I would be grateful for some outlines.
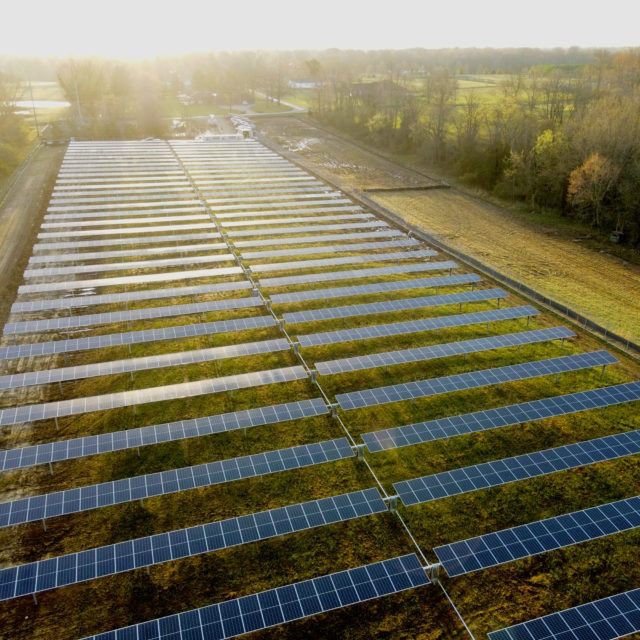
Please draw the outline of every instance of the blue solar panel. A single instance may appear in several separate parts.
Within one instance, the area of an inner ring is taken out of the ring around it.
[[[311,225],[309,224],[301,226],[286,226],[275,228],[263,228],[248,230],[229,230],[228,235],[234,238],[270,236],[285,236],[288,234],[296,234],[323,233],[331,231],[353,231],[357,229],[378,229],[388,227],[386,223],[379,220],[373,220],[368,222],[349,223],[339,224]],[[321,236],[316,236],[316,240]]]
[[[0,409],[0,425],[15,424],[37,420],[50,419],[99,411],[154,402],[160,402],[234,390],[307,378],[308,374],[303,366],[295,366],[207,379],[121,392],[95,396],[88,396],[45,403],[19,406],[14,408]]]
[[[127,303],[135,301],[212,294],[224,292],[251,289],[254,285],[247,280],[202,285],[157,289],[153,289],[101,295],[92,295],[92,294],[49,299],[32,300],[23,302],[17,302],[12,305],[11,313],[33,312],[50,309],[68,309],[106,304]]]
[[[188,365],[225,359],[285,351],[291,348],[288,340],[283,338],[245,343],[238,343],[224,346],[161,354],[67,367],[26,372],[0,376],[0,390],[55,383],[125,373]]]
[[[602,388],[594,389],[481,411],[367,433],[363,433],[361,437],[370,451],[375,452],[482,431],[558,416],[640,400],[640,380]]]
[[[136,237],[118,237],[95,240],[70,241],[56,242],[40,242],[33,245],[33,252],[45,251],[72,250],[84,248],[91,248],[124,245],[155,245],[161,243],[182,243],[188,241],[203,241],[221,238],[221,233],[214,231],[207,231],[207,232],[192,234],[182,234],[176,233],[168,235],[148,235]]]
[[[163,328],[94,336],[64,340],[60,340],[0,347],[0,359],[6,359],[39,356],[60,353],[68,353],[78,351],[167,340],[177,340],[183,338],[202,336],[220,333],[241,331],[276,326],[276,320],[270,315],[251,317],[175,326]]]
[[[490,640],[613,640],[640,632],[640,588],[629,591],[567,609],[496,631],[488,633]]]
[[[114,263],[100,263],[66,266],[35,268],[24,270],[23,278],[57,277],[63,275],[73,275],[83,273],[94,273],[114,271],[126,271],[140,269],[160,269],[175,266],[183,266],[187,260],[183,257],[175,258],[159,258],[148,260],[130,261]],[[189,265],[234,261],[235,257],[231,253],[214,254],[188,257]]]
[[[299,335],[298,340],[301,346],[308,347],[358,340],[362,340],[427,331],[486,323],[517,319],[539,315],[539,311],[529,306],[512,307],[447,316],[443,316],[381,325],[372,325],[347,329]]]
[[[416,555],[410,554],[380,562],[303,581],[197,609],[89,637],[83,640],[170,640],[194,640],[198,639],[223,640],[254,631],[279,625],[313,615],[429,584],[425,571]]]
[[[490,289],[482,290],[476,290],[450,294],[425,296],[384,301],[337,307],[322,307],[322,308],[282,314],[283,321],[290,324],[342,318],[381,313],[388,313],[412,309],[442,306],[449,304],[457,304],[506,298],[508,294],[501,289]]]
[[[306,260],[257,264],[251,266],[251,272],[258,273],[273,271],[283,271],[330,266],[387,261],[411,259],[417,259],[437,255],[437,252],[432,250],[415,250],[403,252],[373,253],[365,255],[360,255],[318,259],[314,260]],[[337,253],[339,247],[335,246],[333,251]]]
[[[331,253],[340,253],[354,251],[368,251],[380,249],[402,248],[421,244],[419,241],[413,238],[406,237],[401,239],[369,242],[345,243],[336,244],[335,242],[329,245],[306,247],[296,247],[288,249],[280,249],[257,251],[246,251],[242,252],[242,258],[246,260],[265,259],[281,257],[290,257],[302,255],[309,255]]]
[[[0,451],[0,471],[3,471],[56,462],[93,455],[213,434],[326,414],[329,409],[322,398],[316,398],[222,414],[147,426],[129,430],[106,433]]]
[[[62,316],[55,318],[40,320],[32,320],[6,324],[4,328],[5,335],[24,333],[34,333],[51,330],[62,330],[80,327],[143,320],[155,318],[163,318],[179,316],[262,306],[264,303],[258,295],[240,298],[228,298],[205,302],[161,306],[110,312],[72,316]]]
[[[394,266],[364,269],[356,269],[344,271],[305,274],[297,276],[287,276],[261,279],[260,284],[264,287],[276,287],[287,286],[305,283],[312,283],[339,280],[345,280],[411,273],[444,270],[458,268],[457,263],[450,261],[424,263],[420,262],[403,264]]]
[[[606,351],[597,351],[581,354],[561,357],[460,374],[439,378],[418,381],[336,395],[336,399],[343,411],[414,399],[445,393],[537,377],[616,363],[617,359]]]
[[[434,548],[436,555],[450,577],[464,574],[554,550],[616,533],[630,530],[640,526],[640,496],[634,497],[542,520]]]
[[[573,332],[563,327],[542,329],[469,340],[381,353],[377,353],[316,363],[316,369],[319,375],[330,375],[353,371],[415,362],[494,349],[525,345],[552,340],[576,337]]]
[[[640,453],[640,430],[636,430],[526,454],[425,476],[406,481],[395,482],[393,486],[405,506],[426,502],[522,480]]]
[[[166,281],[185,280],[196,278],[209,278],[233,275],[241,275],[243,272],[241,267],[217,267],[217,268],[135,275],[97,278],[86,280],[74,280],[50,282],[41,284],[21,285],[18,289],[18,294],[37,293],[48,293],[52,291],[66,291],[90,288],[126,285],[134,285]]]
[[[354,453],[346,437],[333,440],[304,445],[236,458],[134,477],[0,503],[0,528],[109,506],[182,491],[203,487],[340,460],[353,456]]]
[[[322,244],[327,243],[342,242],[346,240],[353,240],[374,239],[405,236],[404,232],[400,230],[387,227],[386,229],[367,232],[328,234],[320,236],[310,236],[279,238],[272,238],[260,240],[256,240],[234,241],[234,248],[241,249],[260,247],[293,245],[304,244]]]
[[[233,518],[114,544],[0,570],[0,600],[6,600],[43,591],[174,560],[327,525],[387,511],[387,507],[377,489],[371,488]]]

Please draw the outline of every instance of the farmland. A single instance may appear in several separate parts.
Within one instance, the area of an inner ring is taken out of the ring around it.
[[[94,565],[83,558],[72,579],[59,559],[54,574],[66,586],[30,588],[27,572],[14,585],[23,595],[0,602],[0,638],[81,638],[413,553],[427,576],[437,581],[380,598],[346,596],[336,605],[304,603],[302,620],[254,633],[260,638],[467,638],[466,623],[477,639],[502,627],[639,586],[636,528],[451,579],[441,566],[436,580],[437,546],[634,496],[640,477],[637,455],[615,453],[593,463],[571,462],[555,473],[542,466],[520,481],[498,481],[413,505],[394,497],[403,481],[609,437],[631,437],[640,426],[634,401],[482,429],[425,438],[410,445],[376,450],[368,439],[380,431],[526,403],[611,387],[637,381],[640,368],[633,360],[606,352],[596,339],[571,327],[559,332],[561,321],[472,273],[353,202],[341,189],[434,185],[437,181],[306,131],[263,129],[330,182],[319,179],[255,141],[111,143],[70,143],[1,343],[5,371],[0,409],[3,457],[2,498],[1,558],[4,569],[96,549]],[[455,194],[434,190],[375,195],[385,206],[423,226],[425,201],[445,219],[447,206],[462,206]],[[370,512],[327,507],[326,498],[341,502],[375,493]],[[273,510],[289,514],[288,529],[251,525]],[[268,625],[240,615],[224,629],[227,636]],[[64,515],[35,497],[63,491]],[[146,553],[138,540],[152,536],[155,553]],[[228,526],[219,547],[210,531]],[[58,442],[56,457],[46,459],[46,444]],[[85,498],[77,499],[71,489],[85,487]],[[441,228],[430,229],[452,241]]]

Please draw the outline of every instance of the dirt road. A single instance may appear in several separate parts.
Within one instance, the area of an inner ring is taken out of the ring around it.
[[[551,229],[517,218],[506,211],[453,189],[427,189],[423,190],[372,192],[368,194],[377,203],[459,251],[555,300],[628,340],[640,343],[640,267],[605,253],[600,253],[581,245],[580,240],[562,236]],[[436,185],[436,181],[326,132],[309,121],[296,118],[275,118],[269,121],[261,120],[258,124],[260,133],[313,171],[347,191]]]
[[[62,159],[66,146],[42,146],[28,162],[17,181],[0,207],[0,323],[5,323],[27,262],[31,254],[31,247],[33,243]]]

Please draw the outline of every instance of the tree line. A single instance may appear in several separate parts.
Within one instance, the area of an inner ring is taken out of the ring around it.
[[[413,154],[467,183],[493,192],[501,197],[525,202],[533,209],[551,210],[562,216],[573,216],[598,229],[617,234],[636,246],[640,243],[640,86],[640,50],[592,50],[573,47],[568,49],[418,49],[367,51],[347,50],[262,52],[258,51],[205,53],[134,62],[87,59],[80,60],[0,59],[0,129],[0,173],[16,161],[15,149],[24,143],[25,129],[10,106],[16,85],[9,78],[57,79],[70,105],[69,120],[73,136],[101,138],[135,138],[166,135],[167,119],[162,107],[163,99],[186,94],[217,97],[224,105],[255,100],[258,91],[277,101],[291,92],[289,81],[305,79],[314,117],[382,149]],[[468,77],[481,74],[496,87],[489,101],[487,94],[469,87]]]
[[[316,117],[383,149],[418,154],[423,160],[456,176],[462,182],[488,190],[502,197],[527,202],[532,209],[551,210],[562,216],[571,216],[636,246],[640,242],[640,56],[640,50],[592,51],[587,62],[535,65],[501,77],[489,102],[475,90],[460,86],[460,75],[449,66],[426,66],[409,70],[390,57],[385,73],[368,82],[357,82],[343,69],[316,60],[310,65],[319,79],[315,107]]]

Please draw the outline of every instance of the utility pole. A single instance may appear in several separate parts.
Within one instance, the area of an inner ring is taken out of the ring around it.
[[[33,97],[32,85],[30,76],[28,81],[29,85],[29,89],[32,106],[33,115],[37,134],[38,139],[40,136],[40,132],[39,125],[37,117],[36,109]]]

